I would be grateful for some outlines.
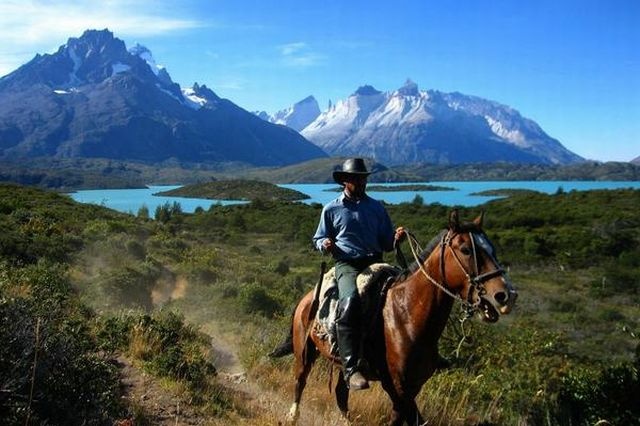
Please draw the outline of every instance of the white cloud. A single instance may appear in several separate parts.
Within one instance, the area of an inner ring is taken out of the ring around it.
[[[39,0],[3,0],[0,5],[0,75],[4,75],[30,59],[37,53],[50,53],[69,38],[79,36],[87,29],[102,29],[107,28],[115,33],[117,37],[134,36],[153,36],[173,31],[206,26],[203,22],[195,19],[179,17],[174,11],[161,9],[160,3],[149,0],[131,0],[81,1],[67,0],[63,1]]]
[[[217,77],[213,84],[216,90],[222,90],[237,91],[244,90],[247,82],[245,79],[237,76],[220,76],[222,77]]]
[[[278,49],[281,53],[283,65],[290,67],[305,68],[318,65],[324,62],[326,58],[324,55],[314,52],[309,45],[303,42],[296,42],[278,46]]]
[[[291,43],[284,45],[279,46],[279,49],[282,55],[287,56],[293,55],[304,50],[308,48],[307,44],[303,42],[298,42],[294,43]]]

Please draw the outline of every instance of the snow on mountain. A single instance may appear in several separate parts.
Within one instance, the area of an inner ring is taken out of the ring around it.
[[[316,100],[313,96],[309,96],[286,109],[277,112],[272,116],[264,111],[257,111],[253,113],[262,119],[272,123],[284,125],[289,127],[297,131],[300,131],[317,118],[320,113],[320,109]]]
[[[157,65],[150,50],[144,46],[137,43],[135,45],[128,49],[129,53],[142,59],[146,62],[153,73],[158,76],[160,72],[165,67]]]
[[[336,156],[355,155],[370,157],[389,165],[420,162],[452,163],[494,161],[559,164],[581,161],[580,157],[564,148],[558,141],[550,137],[534,122],[521,116],[516,110],[492,101],[456,93],[450,94],[432,90],[421,91],[415,82],[408,80],[403,86],[393,92],[381,92],[370,86],[363,86],[345,100],[340,100],[321,114],[311,123],[301,131],[302,135],[329,153]]]

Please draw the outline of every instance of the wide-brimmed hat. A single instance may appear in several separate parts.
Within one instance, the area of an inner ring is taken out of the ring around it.
[[[364,160],[361,158],[352,158],[344,161],[343,165],[341,170],[335,170],[333,173],[333,177],[334,181],[342,185],[344,182],[346,177],[350,175],[358,175],[367,176],[372,173],[367,170]]]

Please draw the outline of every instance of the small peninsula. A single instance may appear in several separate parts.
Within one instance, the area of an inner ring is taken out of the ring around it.
[[[469,195],[478,196],[496,196],[505,197],[523,194],[541,193],[538,191],[527,189],[510,189],[504,188],[506,189],[498,189],[486,190],[472,193]]]
[[[193,184],[167,191],[160,192],[153,195],[172,196],[190,198],[200,198],[209,199],[250,201],[254,200],[279,201],[296,201],[310,198],[306,194],[287,188],[282,188],[274,184],[261,181],[235,179],[237,180],[224,180]]]
[[[455,191],[458,189],[454,188],[434,185],[420,184],[406,184],[402,185],[394,185],[390,186],[382,185],[367,185],[367,192],[386,192],[427,191]],[[328,189],[325,191],[334,192],[341,192],[343,187],[337,187],[335,188]]]

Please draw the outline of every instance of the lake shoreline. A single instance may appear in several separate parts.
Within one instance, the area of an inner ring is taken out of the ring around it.
[[[453,188],[449,191],[368,191],[369,196],[389,204],[398,204],[412,202],[419,196],[426,205],[436,203],[448,206],[473,207],[504,196],[494,195],[483,191],[514,190],[531,190],[551,194],[559,192],[580,191],[600,189],[618,189],[625,188],[640,189],[640,182],[620,181],[504,181],[484,182],[453,181],[449,182],[425,182],[426,185],[436,184]],[[82,190],[68,195],[73,199],[80,202],[102,205],[122,212],[135,214],[143,205],[151,211],[165,203],[179,202],[185,213],[193,213],[197,207],[208,209],[215,205],[243,204],[247,201],[154,196],[153,193],[181,187],[183,185],[161,186],[150,185],[143,189],[101,190]],[[277,186],[295,190],[308,195],[309,199],[295,202],[310,204],[324,204],[338,197],[337,192],[327,192],[327,189],[336,189],[336,183],[331,184],[283,184]],[[388,187],[406,185],[406,183],[383,184]]]

